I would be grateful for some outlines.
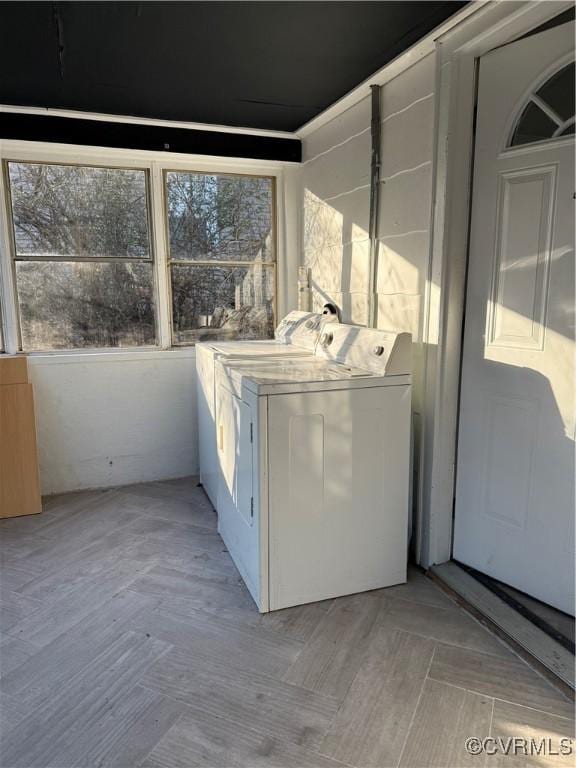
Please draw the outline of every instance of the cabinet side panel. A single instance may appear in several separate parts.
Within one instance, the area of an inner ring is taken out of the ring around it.
[[[406,575],[409,478],[410,387],[395,386],[370,389],[274,396],[269,398],[269,467],[270,606],[274,609],[387,586],[405,581]]]

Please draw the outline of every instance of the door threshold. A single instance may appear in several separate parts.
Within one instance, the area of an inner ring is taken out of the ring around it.
[[[428,573],[443,589],[455,596],[460,604],[511,646],[519,655],[561,689],[563,693],[573,699],[575,686],[575,657],[569,650],[485,586],[453,561],[439,565],[432,566]]]

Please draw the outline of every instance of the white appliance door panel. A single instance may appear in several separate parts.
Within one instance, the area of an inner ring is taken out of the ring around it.
[[[409,473],[410,386],[283,395],[269,397],[269,472],[270,610],[402,583],[406,578]]]
[[[253,500],[253,469],[254,443],[252,439],[253,429],[253,416],[250,406],[222,387],[218,387],[216,396],[217,402],[217,441],[220,469],[218,488],[218,530],[256,603],[260,605],[260,547],[256,506]]]

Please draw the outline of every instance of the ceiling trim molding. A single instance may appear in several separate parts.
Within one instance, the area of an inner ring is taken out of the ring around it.
[[[473,15],[485,9],[486,6],[493,6],[506,0],[475,0],[463,8],[431,31],[412,46],[403,52],[326,109],[294,132],[299,139],[304,139],[324,125],[331,121],[370,95],[370,85],[377,85],[382,86],[419,61],[434,52],[437,39],[452,30]]]
[[[195,131],[203,131],[266,137],[270,138],[291,139],[298,139],[294,132],[269,130],[204,123],[177,121],[102,113],[87,112],[57,108],[18,106],[0,104],[0,113],[15,113],[33,115],[100,121],[108,123],[119,123],[170,128],[178,128]]]

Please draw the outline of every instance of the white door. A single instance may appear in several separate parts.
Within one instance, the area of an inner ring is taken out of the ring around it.
[[[480,61],[469,268],[463,355],[453,558],[564,611],[574,615],[574,458],[575,420],[574,395],[574,26],[571,22],[492,51]]]

